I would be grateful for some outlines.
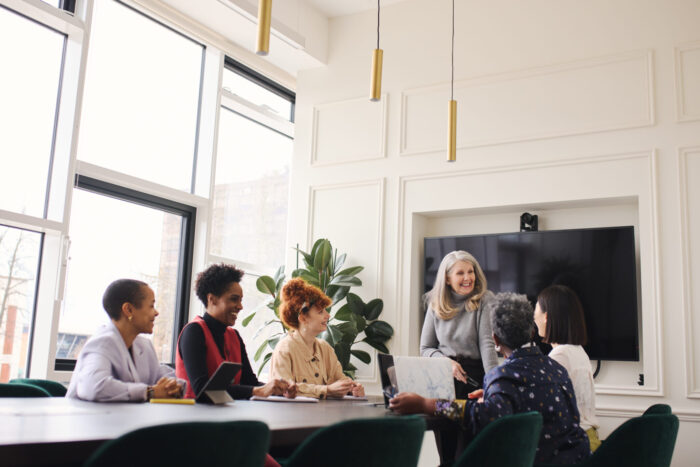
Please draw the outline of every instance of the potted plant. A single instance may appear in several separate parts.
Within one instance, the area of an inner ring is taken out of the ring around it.
[[[370,364],[371,356],[366,352],[352,347],[362,341],[381,352],[388,353],[386,344],[393,334],[392,325],[378,319],[383,309],[383,300],[376,298],[366,303],[357,295],[350,292],[352,287],[363,285],[357,276],[365,267],[355,266],[343,269],[347,254],[339,255],[328,239],[318,239],[309,253],[302,251],[297,247],[297,268],[292,273],[292,277],[300,277],[309,283],[319,288],[333,301],[327,309],[331,315],[327,329],[320,336],[333,347],[346,375],[353,377],[357,369],[350,361],[351,354],[365,364]],[[282,265],[273,277],[267,276],[260,276],[255,284],[259,291],[270,296],[267,307],[274,312],[274,317],[265,322],[259,331],[269,326],[279,326],[279,332],[270,335],[258,348],[253,359],[257,360],[267,351],[258,370],[258,375],[269,361],[276,344],[289,331],[279,317],[280,293],[285,281],[284,267]],[[257,313],[253,312],[241,322],[246,327]],[[298,261],[300,254],[305,267],[299,268]],[[334,313],[333,310],[340,302],[344,302]]]

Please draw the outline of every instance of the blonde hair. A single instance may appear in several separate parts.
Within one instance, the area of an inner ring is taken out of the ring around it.
[[[449,252],[442,260],[436,275],[435,283],[432,289],[424,295],[424,301],[426,305],[431,307],[439,319],[446,320],[450,320],[460,311],[460,307],[453,307],[450,295],[451,288],[447,283],[447,276],[456,263],[462,261],[471,264],[474,268],[476,278],[473,291],[469,296],[466,302],[466,309],[473,312],[479,308],[481,299],[487,290],[487,281],[485,275],[478,262],[470,253],[460,250]]]

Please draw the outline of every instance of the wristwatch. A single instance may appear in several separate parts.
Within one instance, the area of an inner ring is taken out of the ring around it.
[[[154,389],[152,386],[148,386],[147,389],[146,396],[146,400],[149,401],[154,397]]]

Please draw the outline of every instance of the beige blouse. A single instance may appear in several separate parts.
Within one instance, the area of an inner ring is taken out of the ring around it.
[[[298,387],[297,391],[299,395],[325,399],[328,385],[345,378],[342,368],[333,348],[324,340],[316,338],[313,347],[313,351],[308,347],[299,333],[291,330],[275,347],[271,361],[271,378],[282,378],[295,381]]]

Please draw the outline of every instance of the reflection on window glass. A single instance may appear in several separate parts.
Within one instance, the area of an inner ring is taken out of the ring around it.
[[[125,6],[110,0],[101,0],[94,5],[78,153],[79,159],[156,183],[191,192],[203,47]]]
[[[43,2],[52,6],[56,8],[59,8],[61,3],[60,0],[42,0]]]
[[[173,335],[178,279],[178,269],[183,217],[77,188],[74,192],[70,224],[71,247],[64,304],[59,323],[58,351],[57,358],[76,358],[86,340],[101,325],[109,323],[109,319],[102,306],[102,296],[106,288],[112,281],[123,278],[137,279],[147,283],[155,292],[158,313],[152,338],[157,355],[162,362],[169,362],[172,358]]]
[[[291,119],[291,113],[292,105],[290,101],[257,84],[233,71],[228,69],[224,69],[223,74],[223,88],[256,105],[261,106],[287,120]]]
[[[212,228],[211,233],[211,250],[213,254],[257,265],[274,270],[284,263],[289,187],[289,172],[293,140],[222,107],[220,117]]]
[[[35,298],[35,294],[42,235],[38,233],[0,225],[0,383],[5,383],[14,378],[26,377],[28,346],[32,326]]]
[[[4,161],[0,175],[0,208],[43,218],[46,197],[57,103],[64,40],[64,36],[56,32],[16,14],[0,6],[0,63],[2,67],[0,74],[0,154]]]

